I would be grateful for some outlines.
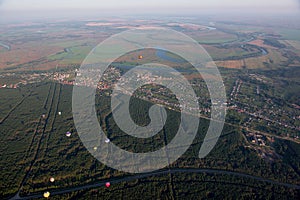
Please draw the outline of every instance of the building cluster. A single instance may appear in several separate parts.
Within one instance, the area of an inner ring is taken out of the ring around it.
[[[249,84],[245,84],[239,79],[237,79],[234,84],[230,96],[229,105],[228,109],[233,110],[245,116],[241,124],[245,127],[251,127],[260,124],[264,126],[273,127],[277,127],[281,129],[288,129],[295,132],[295,133],[300,131],[300,127],[298,122],[296,121],[300,119],[299,110],[289,106],[290,105],[283,105],[276,99],[270,98],[262,89],[259,85],[254,85],[244,89],[246,91],[250,91],[246,93],[241,91],[241,87],[245,85],[246,88]],[[263,82],[269,81],[265,77],[258,75],[250,74],[250,78]],[[298,139],[296,134],[295,138]]]
[[[251,133],[247,133],[246,136],[251,143],[254,144],[261,146],[266,146],[266,138],[267,140],[266,136],[260,134],[249,132]]]
[[[51,73],[46,73],[48,72],[42,73],[16,73],[10,72],[8,73],[4,73],[0,74],[0,89],[2,88],[6,88],[15,89],[23,85],[25,85],[43,81],[49,79],[49,78],[51,75]]]

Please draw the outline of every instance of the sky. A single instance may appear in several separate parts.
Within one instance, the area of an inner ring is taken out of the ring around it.
[[[191,14],[199,13],[207,11],[220,12],[231,12],[233,11],[242,13],[246,12],[259,13],[285,13],[300,12],[300,0],[202,0],[154,0],[0,0],[0,17],[9,16],[25,15],[38,16],[46,15],[47,16],[75,13],[80,14],[87,13],[90,11],[95,11],[105,13],[111,13],[115,15],[123,13],[132,14],[154,14],[158,13]]]
[[[146,9],[163,9],[172,8],[176,10],[180,10],[182,8],[187,8],[210,9],[214,8],[227,9],[235,8],[264,9],[272,10],[276,11],[285,10],[299,9],[299,0],[208,0],[204,1],[198,0],[171,0],[173,1],[165,0],[0,0],[0,2],[2,5],[3,9],[12,10],[32,10],[43,9],[47,10],[62,9],[111,9],[111,10],[118,9],[131,9],[133,12],[135,8]]]

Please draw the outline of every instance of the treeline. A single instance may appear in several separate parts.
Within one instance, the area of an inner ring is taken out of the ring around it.
[[[284,48],[287,46],[281,43],[277,40],[272,38],[268,38],[263,40],[264,42],[264,44],[272,46],[278,48]]]
[[[267,49],[254,45],[248,44],[244,44],[246,45],[242,45],[240,48],[246,52],[248,52],[244,54],[242,53],[239,55],[235,55],[226,57],[221,59],[216,59],[221,61],[232,60],[240,60],[249,58],[258,57],[262,55],[264,55],[268,54],[268,53]],[[231,46],[226,46],[225,49],[229,49],[233,47]]]

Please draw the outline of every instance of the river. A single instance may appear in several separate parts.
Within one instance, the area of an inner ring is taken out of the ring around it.
[[[1,46],[8,50],[8,52],[11,48],[9,45],[5,44],[0,41],[0,46]]]

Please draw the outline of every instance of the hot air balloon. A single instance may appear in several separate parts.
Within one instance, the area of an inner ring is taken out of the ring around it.
[[[46,191],[48,192],[44,192],[43,196],[46,198],[48,198],[50,196],[50,192]]]
[[[108,189],[109,188],[111,184],[109,183],[111,182],[106,182],[105,185]]]
[[[68,137],[72,136],[71,135],[71,132],[67,132],[66,135]]]

